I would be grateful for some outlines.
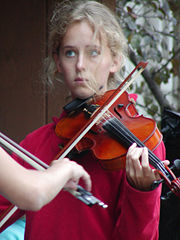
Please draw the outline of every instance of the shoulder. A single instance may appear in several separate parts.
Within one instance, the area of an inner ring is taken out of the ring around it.
[[[52,122],[45,125],[44,125],[28,134],[23,140],[24,141],[21,141],[20,145],[26,149],[31,152],[34,152],[34,149],[36,149],[41,145],[46,143],[49,142],[57,141],[58,138],[55,133],[55,128],[57,123],[59,119],[54,117]]]
[[[26,141],[38,141],[42,138],[48,137],[48,135],[52,134],[53,130],[54,132],[55,125],[54,123],[51,123],[44,125],[30,133],[29,133],[21,143],[21,144]]]

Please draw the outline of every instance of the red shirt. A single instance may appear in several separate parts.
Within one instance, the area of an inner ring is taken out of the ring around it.
[[[55,240],[59,239],[66,240],[129,240],[158,240],[158,231],[160,208],[160,202],[161,186],[152,191],[145,192],[136,190],[127,183],[125,170],[113,171],[107,171],[102,169],[97,159],[90,154],[87,154],[82,157],[78,158],[77,162],[83,166],[87,170],[91,177],[92,181],[92,194],[108,205],[108,209],[104,209],[98,206],[89,207],[77,199],[67,192],[61,191],[59,195],[47,205],[37,212],[26,211],[26,222],[25,239],[32,240]],[[59,151],[59,145],[62,141],[55,133],[55,127],[58,120],[56,117],[53,122],[42,127],[28,135],[21,143],[22,146],[48,164],[53,160]],[[160,159],[165,160],[165,149],[162,141],[154,152]],[[19,210],[14,216],[8,224],[21,216],[24,212]],[[0,209],[3,209],[5,204],[7,205],[8,201],[2,198],[0,201]],[[24,163],[26,167],[30,168],[28,164]]]

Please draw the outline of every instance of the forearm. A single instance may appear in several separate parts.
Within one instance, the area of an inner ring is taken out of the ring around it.
[[[142,192],[144,191],[137,190],[130,186],[128,182],[125,182],[125,185],[123,187],[123,194],[124,196],[120,206],[121,210],[117,220],[114,236],[113,240],[123,239],[130,240],[135,238],[139,240],[145,240],[143,239],[152,240],[158,240],[158,231],[160,212],[160,203],[161,185],[156,189],[152,191]]]
[[[122,238],[129,240],[134,239],[133,235],[137,237],[137,239],[142,240],[146,239],[149,240],[158,240],[158,233],[160,210],[160,206],[161,186],[152,191],[144,191],[138,190],[134,188],[128,183],[125,171],[124,170],[123,183],[121,189],[121,196],[123,196],[118,203],[117,211],[119,212],[119,216],[117,217],[117,221],[115,235],[115,240]],[[161,143],[153,153],[161,160],[165,160],[165,150],[163,142]]]
[[[31,170],[26,169],[20,165],[9,156],[4,150],[0,148],[0,190],[1,194],[10,201],[22,209],[31,210],[39,210],[43,206],[49,202],[61,191],[63,187],[75,188],[80,178],[84,180],[88,191],[91,189],[91,182],[90,177],[83,167],[72,161],[66,158],[59,160],[53,161],[51,166],[47,169],[43,171]]]
[[[0,166],[1,164],[0,173],[0,190],[1,194],[14,204],[18,206],[19,208],[24,209],[33,210],[37,210],[54,198],[58,192],[62,189],[65,184],[70,178],[71,170],[69,166],[62,166],[62,171],[60,166],[57,172],[55,166],[48,169],[49,170],[43,171],[27,170],[15,162],[4,150],[0,148]]]

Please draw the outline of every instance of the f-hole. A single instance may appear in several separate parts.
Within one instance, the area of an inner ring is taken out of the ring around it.
[[[122,118],[121,114],[116,110],[116,107],[114,107],[114,112],[121,118]],[[124,106],[124,104],[118,104],[117,107],[119,108],[123,108]]]

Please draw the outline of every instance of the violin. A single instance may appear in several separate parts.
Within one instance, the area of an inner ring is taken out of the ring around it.
[[[138,147],[147,147],[149,154],[149,162],[158,172],[163,179],[153,182],[152,189],[159,185],[161,182],[165,181],[172,193],[176,194],[176,196],[180,197],[180,179],[176,177],[172,170],[163,164],[163,163],[153,152],[162,140],[162,135],[158,129],[154,120],[138,114],[133,102],[128,98],[128,94],[125,90],[103,113],[96,123],[92,125],[90,129],[85,133],[81,139],[77,141],[75,145],[73,145],[78,152],[81,152],[85,150],[91,150],[95,156],[100,162],[103,168],[107,170],[117,170],[125,168],[125,164],[127,149],[135,142]],[[56,134],[63,139],[64,139],[65,147],[58,155],[61,156],[75,139],[77,139],[81,133],[83,128],[90,124],[96,118],[103,108],[107,106],[113,97],[112,96],[117,94],[117,90],[110,90],[102,96],[92,97],[84,101],[79,101],[78,107],[72,108],[58,123],[55,130]],[[176,160],[175,167],[180,169],[180,160]],[[65,109],[69,109],[66,105]]]
[[[140,146],[146,146],[153,151],[159,144],[162,139],[162,136],[158,129],[154,120],[143,116],[139,116],[133,102],[128,97],[128,93],[124,92],[117,101],[113,104],[102,118],[91,129],[75,146],[77,151],[80,152],[87,150],[91,150],[95,156],[100,162],[103,168],[107,170],[117,170],[125,168],[125,162],[127,149],[132,143],[136,142]],[[93,101],[83,106],[83,110],[79,109],[78,111],[71,113],[64,117],[57,123],[55,131],[57,136],[63,138],[65,143],[69,141],[83,126],[93,114],[96,108],[100,107],[112,93],[114,90],[110,90],[103,95],[100,99],[95,102]]]

